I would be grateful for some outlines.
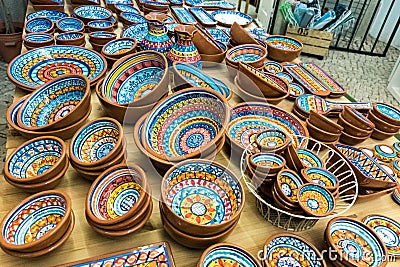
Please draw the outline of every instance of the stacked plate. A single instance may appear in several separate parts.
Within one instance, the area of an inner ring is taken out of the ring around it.
[[[70,163],[79,174],[84,178],[90,180],[94,180],[107,169],[111,166],[124,162],[126,157],[126,141],[123,135],[123,129],[120,123],[114,119],[105,117],[103,117],[89,122],[80,128],[75,134],[71,140],[69,148]]]
[[[33,195],[25,199],[15,208],[8,213],[3,219],[1,225],[0,242],[0,246],[4,252],[10,255],[23,258],[30,258],[44,255],[54,250],[63,244],[69,237],[74,227],[75,222],[74,215],[72,210],[70,197],[66,194],[60,191],[50,190]]]
[[[313,111],[310,111],[310,116],[306,119],[307,127],[311,137],[319,141],[326,143],[330,143],[337,142],[340,137],[344,128],[340,125],[329,119],[323,115]]]
[[[160,201],[160,211],[165,231],[177,242],[185,246],[193,248],[204,248],[216,243],[224,240],[234,229],[238,222],[244,206],[245,197],[243,188],[237,177],[222,165],[206,160],[194,159],[184,161],[171,168],[165,175],[162,181],[161,186],[162,201]]]
[[[145,173],[139,166],[132,164],[128,165],[124,164],[119,164],[109,168],[100,175],[92,184],[86,199],[86,208],[85,210],[86,220],[95,231],[101,234],[109,236],[123,236],[134,232],[141,228],[148,220],[152,213],[153,206],[150,187]]]
[[[398,133],[400,129],[400,110],[391,105],[384,103],[380,103],[378,102],[373,104],[373,109],[369,111],[368,118],[371,122],[375,124],[375,127],[372,133],[372,138],[380,140],[386,139]]]

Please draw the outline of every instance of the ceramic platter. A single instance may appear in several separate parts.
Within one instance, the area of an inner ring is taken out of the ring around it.
[[[106,71],[107,65],[106,60],[97,52],[80,47],[74,46],[48,46],[31,50],[15,58],[8,66],[8,76],[10,80],[20,88],[31,91],[36,89],[48,81],[56,78],[61,75],[70,74],[78,74],[87,76],[92,85],[100,79]]]
[[[208,9],[212,10],[219,9],[234,10],[236,7],[236,5],[232,3],[225,1],[212,1],[194,0],[186,0],[185,3],[186,5],[190,6],[203,7],[203,8],[208,10]]]
[[[206,10],[201,7],[192,7],[194,8],[190,8],[189,10],[203,26],[209,27],[216,26],[217,24],[217,23],[214,19]]]
[[[232,108],[230,122],[227,129],[227,134],[230,140],[232,140],[243,149],[247,147],[251,143],[255,150],[256,145],[255,140],[257,134],[264,130],[273,128],[274,129],[282,130],[289,135],[298,135],[292,137],[293,144],[297,147],[301,140],[299,136],[308,136],[308,131],[302,124],[298,118],[287,112],[275,106],[269,105],[265,103],[250,102],[248,103],[241,103]]]
[[[223,26],[229,27],[235,22],[244,27],[249,25],[252,21],[252,17],[251,16],[241,12],[232,10],[219,10],[212,12],[212,16],[217,22]]]
[[[145,23],[133,24],[123,29],[121,34],[123,38],[124,37],[133,38],[139,43],[141,42],[148,33],[148,26],[147,22]]]
[[[172,12],[177,19],[181,24],[197,24],[197,22],[196,20],[190,12],[184,7],[171,7]]]

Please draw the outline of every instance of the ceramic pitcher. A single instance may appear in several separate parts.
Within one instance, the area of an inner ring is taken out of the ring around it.
[[[165,22],[168,17],[166,14],[149,14],[144,17],[148,20],[148,33],[141,42],[141,46],[143,50],[151,50],[159,52],[165,55],[171,50],[173,43],[167,34],[167,30],[165,26]]]
[[[192,41],[193,36],[196,31],[195,27],[191,25],[179,25],[174,28],[175,33],[176,43],[172,47],[172,48],[167,55],[170,65],[173,62],[180,62],[192,64],[196,67],[201,69],[202,67],[201,57],[196,47]]]

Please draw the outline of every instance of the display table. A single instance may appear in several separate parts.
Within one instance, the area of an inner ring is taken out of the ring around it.
[[[188,249],[174,242],[163,229],[158,204],[161,177],[152,169],[148,159],[137,148],[133,139],[133,126],[124,125],[124,133],[128,142],[128,162],[133,162],[145,169],[152,187],[154,209],[150,219],[141,230],[127,236],[118,238],[109,238],[96,233],[87,223],[84,214],[84,207],[86,195],[91,183],[80,177],[72,167],[69,168],[63,180],[56,188],[67,192],[72,200],[72,207],[76,216],[76,222],[75,227],[71,235],[64,245],[47,255],[33,259],[21,259],[9,256],[0,250],[0,258],[1,266],[50,266],[135,247],[162,241],[169,241],[177,267],[190,267],[195,266],[203,250],[196,250]],[[244,185],[246,194],[246,203],[237,227],[226,241],[243,247],[256,256],[258,251],[262,250],[264,242],[270,235],[284,231],[273,226],[260,215],[255,204],[255,198]],[[367,199],[357,202],[346,214],[354,218],[361,219],[367,214],[376,213],[388,216],[400,221],[399,206],[391,198],[389,194],[380,197]],[[1,179],[0,194],[0,215],[2,219],[8,211],[29,195],[13,187]],[[298,234],[310,241],[320,250],[324,249],[323,233],[328,220],[321,220],[310,230]],[[223,64],[215,68],[204,69],[205,72],[225,82],[231,90],[236,91],[235,85],[229,78],[227,70]],[[225,150],[217,155],[216,160],[226,166],[240,178],[239,165],[237,161],[230,161]],[[6,148],[8,155],[26,139],[18,135],[11,129],[8,133]],[[92,103],[93,107],[90,119],[107,116],[93,91],[92,96]],[[371,149],[376,143],[391,144],[397,140],[393,138],[379,142],[369,139],[360,145]],[[278,106],[288,111],[293,109],[293,101],[284,100]],[[14,102],[26,93],[16,88]],[[232,106],[239,101],[235,95],[228,103]],[[32,12],[32,6],[28,6],[28,13]],[[348,101],[343,96],[339,101]],[[391,263],[387,266],[397,266],[396,263]],[[70,5],[68,12],[72,11]]]

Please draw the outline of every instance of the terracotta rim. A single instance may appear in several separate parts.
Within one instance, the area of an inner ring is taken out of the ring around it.
[[[290,138],[286,132],[276,129],[271,129],[267,130],[264,130],[257,134],[255,141],[255,142],[259,148],[263,151],[265,151],[271,153],[278,153],[285,149],[290,142],[291,139]],[[269,131],[273,131],[282,133],[285,137],[284,143],[283,144],[272,148],[267,146],[267,147],[260,144],[257,137],[264,133]]]
[[[94,19],[89,18],[85,18],[80,16],[76,13],[76,9],[80,8],[82,6],[80,5],[74,8],[72,13],[76,15],[76,17],[83,21],[87,21],[88,22],[94,20]],[[96,6],[109,11],[111,15],[110,16],[106,18],[102,18],[101,20],[108,20],[113,16],[113,12],[107,8],[105,7],[103,7],[99,5],[94,5]]]
[[[269,38],[275,38],[277,37],[289,39],[294,41],[300,44],[300,48],[299,48],[295,50],[290,50],[290,52],[297,53],[297,52],[301,52],[303,48],[303,43],[296,39],[295,38],[283,35],[271,35],[270,37],[269,35],[265,41],[265,43],[266,43],[268,47],[270,47],[281,50],[282,49],[280,49],[269,44],[268,41]]]
[[[399,131],[400,127],[400,126],[397,126],[383,120],[374,113],[371,110],[368,114],[368,119],[372,121],[375,121],[375,123],[373,122],[375,126],[374,130],[375,129],[377,129],[385,127],[386,128],[394,128],[398,130],[395,132],[393,130],[393,133],[396,133]],[[370,119],[371,117],[372,119],[372,120]],[[379,127],[382,126],[384,127]]]
[[[61,139],[57,137],[53,136],[41,136],[43,137],[38,137],[27,141],[22,144],[13,151],[11,155],[8,156],[6,161],[4,167],[5,176],[10,180],[15,183],[20,184],[21,182],[24,183],[34,182],[36,180],[42,180],[44,177],[49,175],[62,164],[66,164],[68,167],[67,154],[67,146],[65,142]],[[27,178],[17,178],[12,175],[9,170],[9,166],[11,158],[22,148],[27,145],[34,142],[41,140],[48,140],[48,139],[56,141],[60,143],[62,148],[61,155],[58,159],[54,165],[43,173],[39,175],[33,177]]]
[[[311,121],[311,116],[316,117],[316,119],[322,120],[322,121],[331,126],[335,128],[340,132],[344,130],[344,128],[340,125],[327,118],[327,117],[318,113],[313,110],[310,111],[309,120],[310,122],[313,126],[318,127],[318,125],[313,124]]]
[[[28,47],[33,48],[37,48],[39,47],[53,44],[55,40],[53,35],[52,35],[48,33],[28,33],[22,36],[22,38],[25,46],[27,45]],[[51,39],[47,41],[43,42],[32,42],[26,39],[26,36],[29,35],[35,35],[38,34],[49,36],[51,37]]]
[[[83,32],[84,30],[85,25],[83,21],[77,18],[70,17],[66,17],[61,19],[60,19],[56,22],[55,26],[59,31],[64,33],[67,32]],[[60,28],[59,25],[59,21],[64,20],[66,18],[70,19],[72,18],[81,22],[82,23],[82,27],[74,31],[66,31]]]
[[[355,112],[360,113],[358,114],[362,115],[361,113],[348,106],[344,106],[344,108],[342,112],[342,117],[345,119],[343,116],[344,113],[349,114],[349,116],[353,118],[355,120],[363,124],[367,123],[367,124],[372,130],[375,126],[374,123],[373,123],[365,116],[363,117],[367,120],[363,120],[356,115]],[[369,130],[367,129],[362,129],[365,130]],[[359,128],[361,127],[356,126]]]
[[[102,49],[101,54],[108,57],[113,58],[117,58],[115,57],[121,58],[135,51],[136,51],[137,46],[137,42],[135,39],[127,37],[123,37],[118,39],[112,40],[105,44]],[[126,51],[122,53],[114,54],[109,54],[109,53],[105,51],[105,47],[111,43],[122,41],[123,40],[127,40],[132,41],[134,42],[133,46]]]
[[[340,181],[339,180],[334,174],[327,170],[323,168],[317,167],[308,167],[306,168],[301,170],[302,175],[306,181],[312,184],[316,184],[316,183],[312,181],[308,175],[306,174],[307,170],[312,169],[316,169],[324,171],[322,172],[327,172],[329,173],[335,178],[336,182],[336,186],[332,187],[321,186],[327,190],[333,192],[339,188],[339,185]]]
[[[264,55],[262,56],[258,59],[254,61],[250,61],[246,62],[248,64],[254,67],[254,64],[257,64],[261,62],[264,62],[266,58],[268,53],[266,48],[260,45],[252,44],[247,44],[243,45],[239,45],[231,48],[227,50],[226,54],[226,58],[225,58],[227,62],[235,66],[238,66],[239,62],[232,61],[229,55],[231,51],[240,49],[247,46],[257,47],[260,50],[264,51]],[[264,65],[263,63],[262,66]]]
[[[361,133],[368,134],[372,133],[373,130],[368,130],[362,129],[354,125],[346,120],[342,115],[343,114],[339,114],[339,120],[341,120],[344,125],[343,126],[344,129],[343,129],[345,133],[350,134],[346,132],[346,128],[349,128],[354,131]]]
[[[73,162],[74,163],[79,166],[79,165],[87,167],[95,165],[99,165],[109,161],[110,158],[114,158],[115,154],[120,151],[119,150],[118,148],[122,145],[122,140],[124,135],[122,125],[116,120],[112,118],[108,117],[100,117],[91,121],[90,121],[77,130],[76,132],[71,139],[69,147],[69,154],[70,158]],[[115,145],[106,156],[102,158],[92,162],[84,162],[79,159],[75,156],[73,152],[73,148],[72,148],[78,135],[80,134],[82,130],[90,125],[104,120],[109,121],[113,123],[117,126],[119,132],[119,136],[116,144]]]
[[[307,118],[306,121],[307,127],[309,127],[315,131],[316,131],[321,134],[330,137],[328,138],[332,138],[336,137],[339,138],[341,134],[341,133],[336,134],[325,131],[319,128],[318,128],[312,124],[309,120],[309,118]]]
[[[397,120],[379,111],[380,110],[376,107],[378,103],[389,107],[396,110],[400,113],[400,110],[396,107],[392,105],[386,103],[380,102],[374,102],[373,105],[373,109],[369,112],[371,112],[382,120],[388,123],[389,124],[393,124],[397,126],[400,126],[400,120]]]
[[[282,198],[286,201],[294,205],[300,204],[299,203],[298,201],[296,202],[288,198],[281,190],[281,183],[278,178],[279,177],[281,176],[283,172],[288,172],[297,177],[302,183],[297,189],[298,190],[303,184],[304,186],[304,182],[301,176],[296,173],[296,172],[292,170],[287,168],[283,168],[277,175],[277,182],[276,180],[277,185],[276,192],[280,194],[281,198]]]
[[[166,97],[158,102],[152,109],[149,113],[149,115],[153,113],[158,107],[164,104],[164,102],[168,100],[176,95],[186,93],[193,93],[197,91],[206,91],[207,93],[215,95],[218,99],[218,100],[222,102],[225,109],[225,113],[226,115],[224,121],[221,123],[222,127],[216,135],[214,139],[208,143],[204,145],[199,147],[194,151],[190,153],[180,156],[176,156],[170,157],[163,154],[156,153],[146,142],[143,143],[144,147],[148,153],[152,154],[156,157],[168,161],[181,161],[195,157],[202,154],[204,151],[208,151],[211,147],[215,146],[215,143],[219,141],[224,134],[229,122],[230,116],[229,105],[227,99],[220,93],[210,89],[204,88],[190,87],[192,88],[183,89]],[[148,117],[146,117],[144,123],[142,133],[142,140],[145,141],[145,130],[148,124]]]
[[[283,169],[286,164],[286,162],[285,158],[278,154],[274,154],[273,152],[259,152],[261,153],[256,153],[251,155],[249,158],[249,163],[255,168],[252,168],[256,171],[258,170],[262,172],[268,172],[268,174],[276,174],[282,169]],[[257,155],[264,154],[273,156],[279,158],[283,163],[276,167],[271,166],[271,167],[260,166],[253,161],[254,157],[259,156]],[[272,169],[272,173],[271,171]]]
[[[1,235],[0,242],[1,246],[9,250],[14,250],[19,251],[25,249],[31,248],[36,246],[47,241],[50,237],[54,236],[58,229],[64,225],[70,222],[70,218],[72,211],[72,203],[70,198],[67,194],[62,191],[58,190],[50,190],[46,191],[40,192],[22,200],[19,204],[5,215],[1,223]],[[20,207],[24,205],[30,201],[38,197],[43,196],[49,195],[51,194],[61,196],[65,201],[65,212],[63,217],[59,223],[52,229],[48,231],[45,235],[40,238],[29,243],[18,245],[8,243],[5,239],[3,235],[3,228],[4,230],[6,220]]]
[[[72,45],[81,46],[80,43],[85,43],[85,34],[81,32],[64,32],[59,34],[55,37],[55,39],[56,43],[60,45]],[[59,35],[62,34],[70,34],[69,33],[82,35],[80,37],[72,39],[59,39]],[[85,75],[84,77],[86,77]]]
[[[210,160],[204,159],[188,159],[177,164],[170,168],[165,174],[161,182],[161,201],[166,204],[166,193],[163,187],[164,184],[169,175],[176,169],[185,164],[195,162],[200,162],[208,164],[212,164],[217,166],[222,169],[231,176],[236,179],[241,190],[242,201],[238,210],[226,221],[222,222],[218,224],[208,225],[202,225],[193,223],[175,214],[171,207],[167,205],[163,205],[168,209],[170,213],[175,215],[179,219],[184,221],[187,224],[196,227],[204,227],[204,229],[208,229],[219,228],[230,223],[233,221],[237,221],[241,214],[243,210],[245,203],[245,194],[243,186],[240,181],[234,173],[224,166],[216,162]],[[235,224],[238,222],[234,223]]]
[[[26,33],[49,33],[53,32],[55,27],[55,23],[53,21],[46,17],[35,17],[37,18],[32,18],[31,20],[36,19],[38,18],[43,19],[44,19],[51,22],[51,28],[43,32],[33,32],[27,29],[26,28],[27,23],[30,21],[30,20],[27,20],[24,25],[24,29],[25,29]]]

